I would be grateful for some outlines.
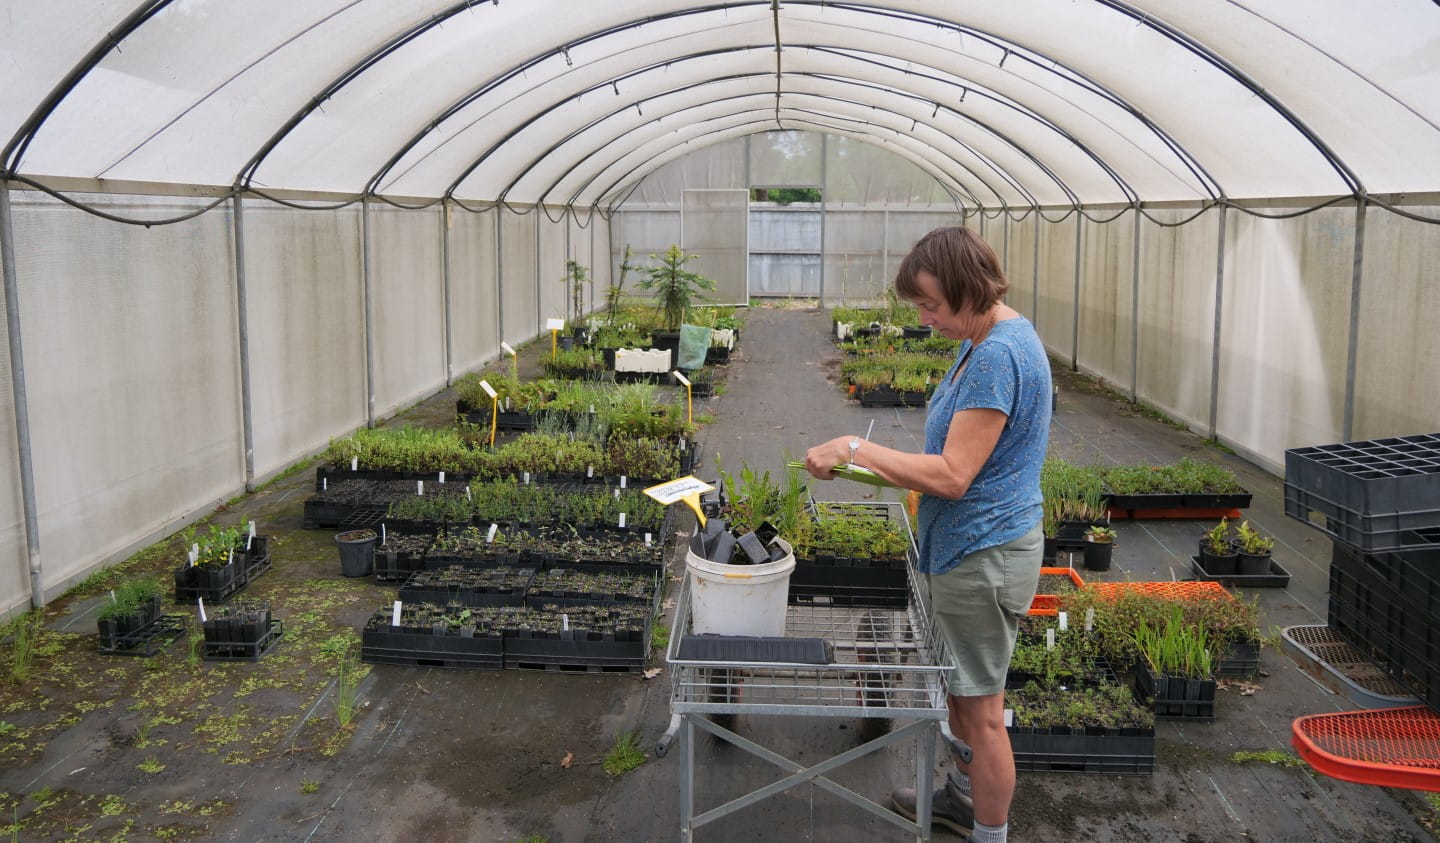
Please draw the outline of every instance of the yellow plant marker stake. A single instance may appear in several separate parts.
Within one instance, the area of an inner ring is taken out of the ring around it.
[[[512,357],[512,378],[518,383],[518,352],[506,342],[501,341],[501,350]]]
[[[565,324],[563,319],[555,318],[551,318],[547,320],[547,329],[551,332],[552,338],[552,362],[557,355],[558,331],[563,329]]]
[[[490,386],[486,380],[481,380],[480,385],[482,388],[492,400],[492,422],[489,440],[489,445],[493,448],[495,439],[498,422],[498,393]]]
[[[685,387],[687,396],[687,425],[693,425],[693,407],[692,384],[679,370],[675,370],[670,374]]]
[[[703,493],[713,491],[714,487],[692,476],[687,476],[644,489],[645,494],[666,507],[678,501],[683,502],[693,510],[700,525],[704,526],[707,520],[700,505],[700,498]]]

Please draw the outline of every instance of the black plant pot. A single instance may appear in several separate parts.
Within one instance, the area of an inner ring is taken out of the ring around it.
[[[1237,562],[1237,573],[1241,575],[1265,575],[1271,572],[1272,553],[1254,554],[1240,552],[1236,554]]]
[[[339,549],[342,575],[348,577],[362,577],[369,576],[373,570],[375,552],[378,536],[373,530],[356,530],[337,534],[336,542]]]
[[[1199,545],[1199,553],[1201,565],[1208,575],[1233,575],[1237,572],[1238,556],[1234,551],[1224,554],[1216,554],[1210,550],[1209,540],[1201,539]],[[1265,572],[1268,572],[1268,563]]]
[[[1114,546],[1114,542],[1100,542],[1086,539],[1084,546],[1084,566],[1086,570],[1097,571],[1105,571],[1110,570]]]
[[[1057,553],[1057,546],[1055,537],[1044,537],[1043,542],[1042,563],[1054,563]]]

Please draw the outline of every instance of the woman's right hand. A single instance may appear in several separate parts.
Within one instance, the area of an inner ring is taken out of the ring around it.
[[[840,436],[811,448],[807,452],[805,462],[806,469],[814,478],[826,480],[834,479],[834,469],[849,463],[849,442],[852,437]]]

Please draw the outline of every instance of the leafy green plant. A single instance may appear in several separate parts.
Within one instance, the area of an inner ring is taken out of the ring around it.
[[[307,795],[316,793],[320,789],[320,784],[319,780],[308,779],[301,781],[300,788],[301,793]]]
[[[694,299],[700,298],[698,290],[714,290],[716,286],[713,280],[684,268],[697,256],[685,254],[677,245],[672,245],[663,256],[651,255],[650,259],[659,263],[641,268],[643,278],[639,283],[642,288],[654,292],[657,299],[656,309],[662,317],[662,324],[667,330],[678,331]]]
[[[633,732],[620,735],[603,761],[603,768],[607,774],[616,777],[636,768],[647,760],[647,755],[640,750],[638,734]]]
[[[1204,679],[1213,677],[1213,653],[1208,630],[1203,626],[1187,623],[1180,607],[1174,607],[1161,626],[1141,621],[1134,634],[1137,647],[1158,675],[1197,679]]]
[[[146,605],[161,594],[160,582],[154,577],[142,577],[124,583],[113,591],[113,597],[102,605],[97,615],[98,620],[107,620],[126,617],[138,613]]]
[[[1113,543],[1116,538],[1116,534],[1114,530],[1105,526],[1093,525],[1086,529],[1084,536],[1086,540],[1095,543]]]
[[[341,729],[350,728],[358,703],[358,686],[360,681],[368,672],[368,666],[361,664],[359,657],[358,638],[352,629],[327,640],[322,646],[327,652],[335,654],[335,698],[334,705],[337,722]]]
[[[571,327],[583,327],[586,323],[586,316],[584,310],[584,289],[589,280],[589,273],[588,268],[573,260],[566,260],[566,274],[561,280],[567,287],[571,300]]]
[[[11,679],[18,682],[26,680],[29,676],[37,650],[37,645],[43,631],[44,623],[43,611],[32,610],[19,616],[9,624],[6,634],[11,638],[12,646],[10,674]]]
[[[1266,536],[1250,527],[1248,520],[1244,520],[1237,530],[1237,542],[1240,552],[1251,555],[1261,556],[1273,553],[1274,539]]]
[[[1206,532],[1205,541],[1209,552],[1216,555],[1228,555],[1233,552],[1230,537],[1230,529],[1227,518],[1222,517],[1218,524]]]

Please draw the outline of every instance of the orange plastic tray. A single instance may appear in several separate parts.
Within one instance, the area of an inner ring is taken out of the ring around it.
[[[1028,614],[1032,616],[1058,616],[1060,600],[1058,595],[1038,594],[1033,599]],[[1085,583],[1078,571],[1072,567],[1041,567],[1041,575],[1068,576],[1077,588],[1085,588]]]
[[[1092,583],[1087,587],[1096,591],[1103,597],[1114,597],[1125,591],[1139,591],[1175,599],[1199,599],[1203,598],[1222,599],[1235,599],[1219,582],[1207,581],[1190,581],[1180,582],[1156,581],[1154,582],[1116,582]]]
[[[1318,772],[1336,779],[1379,786],[1440,792],[1440,716],[1425,705],[1311,715],[1297,718],[1292,724],[1292,744],[1300,756]]]

